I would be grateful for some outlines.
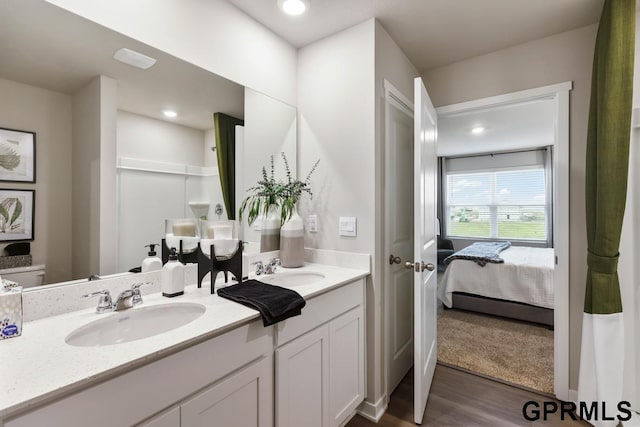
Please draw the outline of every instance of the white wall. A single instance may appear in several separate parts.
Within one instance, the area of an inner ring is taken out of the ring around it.
[[[300,212],[303,217],[313,213],[318,215],[318,233],[306,233],[304,246],[309,247],[374,254],[375,247],[375,199],[376,185],[375,168],[376,134],[375,130],[376,110],[375,85],[375,20],[370,20],[300,49],[298,55],[298,86],[299,166],[300,176],[305,175],[319,158],[320,164],[311,181],[314,197],[300,204]],[[382,385],[380,326],[380,309],[373,275],[367,282],[367,400],[373,402],[381,395]],[[357,237],[338,237],[338,219],[341,215],[357,217]]]
[[[89,2],[84,0],[46,0],[51,3],[208,70],[226,78],[294,105],[296,101],[296,49],[266,28],[224,0],[94,0]]]
[[[386,392],[384,372],[382,272],[384,248],[383,244],[384,208],[382,194],[384,183],[382,175],[384,146],[384,79],[388,80],[409,98],[413,99],[413,79],[418,76],[418,71],[377,21],[372,19],[300,49],[298,57],[299,176],[304,177],[315,161],[320,158],[318,170],[311,180],[315,198],[302,204],[301,212],[304,217],[312,213],[318,215],[319,233],[306,233],[305,246],[310,247],[368,253],[372,255],[372,273],[367,282],[367,402],[374,405]],[[357,237],[338,237],[338,220],[340,216],[357,216]]]
[[[586,27],[530,42],[452,64],[423,72],[426,87],[435,106],[441,106],[572,80],[574,89],[570,92],[570,187],[569,204],[573,207],[570,213],[570,316],[570,389],[577,390],[582,317],[586,276],[586,222],[584,209],[585,161],[586,139],[591,72],[597,25]]]
[[[116,164],[117,142],[117,82],[111,78],[100,76],[100,204],[98,213],[100,234],[99,250],[100,254],[100,260],[99,271],[101,275],[117,273],[116,263],[117,247],[117,238],[114,232],[117,228],[117,213]]]
[[[116,152],[116,84],[114,80],[100,75],[73,95],[73,143],[72,166],[73,181],[72,188],[73,199],[72,206],[73,225],[72,252],[73,278],[87,277],[92,274],[106,274],[115,273],[115,258],[116,240],[115,236],[116,210],[115,156]]]
[[[10,189],[35,189],[35,240],[30,244],[34,264],[46,264],[46,282],[58,282],[72,279],[71,236],[71,181],[71,165],[72,101],[71,96],[3,79],[0,80],[0,127],[36,132],[36,184],[12,183],[2,183],[0,187]]]
[[[215,133],[213,129],[204,131],[127,112],[119,111],[117,125],[117,157],[122,161],[127,160],[126,168],[120,168],[118,172],[118,240],[117,271],[126,271],[139,265],[147,253],[143,246],[150,243],[160,243],[164,233],[164,220],[171,218],[195,217],[187,203],[192,202],[208,202],[210,206],[207,217],[215,220],[214,208],[216,203],[223,203],[215,155],[211,149],[215,142]],[[173,173],[150,172],[144,168],[155,170],[169,170]],[[132,163],[130,159],[140,160]],[[156,250],[160,254],[160,246]]]
[[[204,147],[205,131],[159,120],[124,111],[118,111],[117,122],[117,157],[135,158],[161,162],[184,164],[199,166],[205,166]]]

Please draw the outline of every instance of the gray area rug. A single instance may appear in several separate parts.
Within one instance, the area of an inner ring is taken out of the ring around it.
[[[544,327],[492,316],[452,309],[439,311],[438,320],[438,361],[442,363],[474,372],[506,382],[546,393],[553,393],[553,350],[554,332]]]

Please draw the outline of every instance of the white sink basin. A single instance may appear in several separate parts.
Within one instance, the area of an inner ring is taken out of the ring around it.
[[[142,306],[111,314],[90,323],[75,330],[65,338],[65,342],[70,345],[83,347],[92,346],[103,346],[117,344],[141,339],[157,335],[188,324],[203,315],[206,309],[203,305],[195,303],[172,303],[146,307]]]
[[[292,287],[303,286],[313,284],[324,279],[325,275],[321,273],[305,271],[306,272],[278,272],[268,275],[258,276],[257,280],[265,283],[287,287]]]

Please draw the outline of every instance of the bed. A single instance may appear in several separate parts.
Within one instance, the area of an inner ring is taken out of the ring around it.
[[[446,269],[438,287],[438,296],[446,307],[474,311],[543,324],[553,328],[554,290],[553,286],[554,248],[540,248],[512,246],[499,253],[500,257],[504,259],[504,263],[488,263],[483,267],[473,261],[457,259],[450,262]]]

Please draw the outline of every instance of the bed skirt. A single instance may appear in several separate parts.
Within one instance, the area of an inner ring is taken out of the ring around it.
[[[477,312],[530,322],[541,324],[553,329],[554,323],[554,310],[547,308],[535,306],[523,303],[503,300],[485,297],[459,292],[453,292],[452,297],[452,308]]]

